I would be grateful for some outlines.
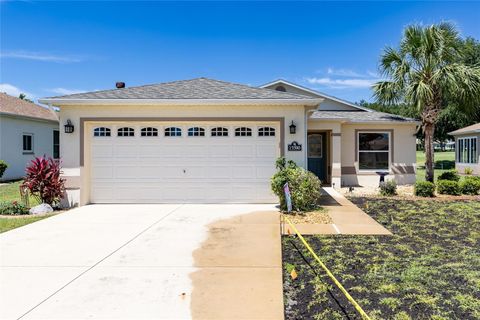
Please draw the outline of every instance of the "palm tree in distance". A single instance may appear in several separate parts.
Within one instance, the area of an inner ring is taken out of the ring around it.
[[[459,106],[458,111],[467,113],[478,111],[480,104],[480,66],[468,66],[461,62],[462,52],[460,47],[461,39],[455,27],[449,23],[442,23],[425,27],[417,25],[408,26],[404,31],[400,44],[398,48],[386,47],[381,57],[380,64],[380,71],[386,80],[377,82],[373,85],[374,95],[377,101],[388,105],[403,102],[416,107],[420,114],[422,128],[425,136],[426,174],[425,179],[434,182],[434,151],[433,140],[436,123],[440,112],[446,105],[445,101],[456,101]]]

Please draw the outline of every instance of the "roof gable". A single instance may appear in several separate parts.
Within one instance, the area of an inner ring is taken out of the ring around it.
[[[54,112],[46,108],[22,99],[11,96],[4,93],[0,93],[0,113],[8,114],[10,115],[24,117],[39,119],[58,122],[58,118]]]
[[[345,110],[356,110],[372,112],[373,110],[363,107],[357,105],[351,102],[319,92],[315,90],[308,88],[302,86],[282,79],[279,79],[260,86],[262,88],[267,88],[275,90],[278,85],[290,87],[295,89],[295,93],[300,94],[307,95],[311,97],[322,98],[326,100],[326,101],[330,100],[335,104],[340,104],[346,106]]]

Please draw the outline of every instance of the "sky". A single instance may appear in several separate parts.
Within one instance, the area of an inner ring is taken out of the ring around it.
[[[21,91],[33,100],[43,97],[114,88],[115,82],[122,81],[131,86],[194,78],[205,77],[257,86],[281,78],[350,101],[373,100],[370,86],[381,78],[378,74],[378,60],[385,46],[397,46],[406,25],[417,23],[426,25],[443,21],[453,22],[462,35],[480,39],[480,2],[416,2],[412,1],[334,2],[145,2],[110,1],[98,2],[60,2],[10,1],[0,0],[0,91],[18,96]]]

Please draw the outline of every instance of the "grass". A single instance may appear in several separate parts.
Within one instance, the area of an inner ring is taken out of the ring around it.
[[[22,182],[22,180],[11,182],[1,185],[0,186],[0,201],[15,201],[22,202],[21,198],[19,188]],[[35,197],[31,196],[29,198],[30,206],[34,206],[39,204],[39,202]]]
[[[366,212],[391,231],[394,236],[310,236],[306,238],[320,257],[372,319],[432,319],[436,320],[459,319],[480,319],[480,201],[450,201],[404,200],[385,198],[359,198],[351,199]],[[315,263],[297,238],[290,236],[283,236],[285,313],[287,319],[360,319],[355,310]],[[299,277],[294,281],[289,275],[293,267]]]
[[[435,171],[434,169],[435,181],[441,173],[455,168],[455,151],[447,151],[441,152],[437,151],[434,155],[435,163]],[[419,181],[425,181],[425,155],[423,151],[417,151],[416,156],[417,163],[417,167],[416,180]]]
[[[23,226],[52,216],[56,214],[47,214],[49,215],[33,216],[9,217],[0,217],[0,233],[1,233]]]

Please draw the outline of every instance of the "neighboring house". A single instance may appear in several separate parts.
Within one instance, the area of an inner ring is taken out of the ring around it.
[[[275,203],[277,199],[270,190],[270,179],[275,171],[275,159],[282,155],[317,174],[324,183],[338,187],[342,185],[379,185],[379,172],[386,172],[400,184],[415,182],[415,134],[417,124],[414,120],[375,111],[280,80],[259,88],[203,78],[126,88],[117,82],[117,89],[84,93],[41,99],[40,102],[60,107],[61,126],[70,121],[74,127],[73,133],[61,133],[62,158],[70,203],[139,203],[172,202],[237,203]]]
[[[25,173],[25,166],[36,156],[41,156],[45,155],[51,157],[58,158],[60,145],[59,138],[59,124],[58,119],[54,111],[48,109],[25,100],[10,96],[4,93],[0,93],[0,158],[8,163],[8,167],[1,179],[2,181],[18,179],[23,177]]]
[[[473,170],[473,174],[480,175],[479,155],[478,151],[480,147],[480,123],[478,123],[473,125],[465,127],[449,133],[450,135],[454,136],[455,140],[456,149],[455,156],[455,166],[458,172],[465,173],[465,169],[469,168]]]

